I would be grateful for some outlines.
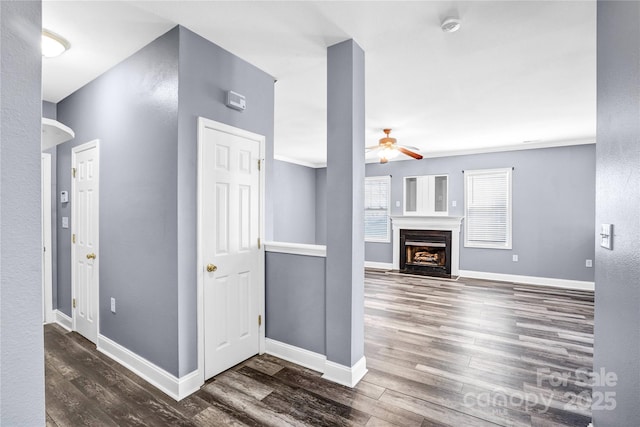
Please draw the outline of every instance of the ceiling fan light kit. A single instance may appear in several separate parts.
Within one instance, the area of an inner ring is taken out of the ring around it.
[[[386,136],[380,139],[378,146],[367,147],[367,151],[378,151],[377,154],[382,164],[386,163],[391,159],[397,157],[399,153],[404,154],[418,160],[422,159],[423,156],[415,152],[410,150],[406,147],[398,145],[396,139],[390,137],[391,129],[382,129]]]

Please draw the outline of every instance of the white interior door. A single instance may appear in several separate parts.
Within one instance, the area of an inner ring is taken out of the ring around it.
[[[99,218],[98,214],[99,192],[99,155],[98,140],[74,148],[72,152],[73,173],[72,182],[72,240],[73,324],[76,331],[91,341],[95,343],[97,339],[98,323],[99,248],[98,241]]]
[[[203,263],[204,359],[205,380],[243,361],[259,352],[259,336],[260,288],[263,282],[263,270],[260,258],[262,254],[259,247],[260,225],[260,174],[259,169],[260,143],[239,130],[229,129],[225,131],[204,126],[200,132],[201,198],[201,255]]]
[[[52,233],[51,214],[52,210],[51,189],[51,154],[47,153],[42,153],[41,158],[41,207],[42,211],[41,215],[42,223],[42,246],[43,250],[42,255],[43,317],[43,323],[50,323],[54,321],[53,317],[52,302]]]

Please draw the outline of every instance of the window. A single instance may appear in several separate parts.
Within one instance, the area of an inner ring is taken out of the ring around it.
[[[369,177],[365,178],[365,199],[364,203],[365,217],[365,241],[370,242],[390,242],[390,221],[389,217],[390,197],[390,176],[382,176],[380,177]]]
[[[465,171],[465,187],[464,191],[465,203],[464,236],[464,247],[512,249],[512,203],[511,199],[512,177],[512,168],[508,169],[498,169]]]

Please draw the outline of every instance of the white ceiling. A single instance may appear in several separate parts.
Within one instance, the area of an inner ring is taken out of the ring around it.
[[[276,77],[275,152],[279,156],[317,165],[326,161],[326,47],[352,37],[366,52],[366,145],[377,144],[382,128],[391,127],[400,144],[418,147],[425,156],[529,146],[562,145],[595,140],[596,112],[596,1],[473,1],[469,2],[381,1],[44,1],[42,26],[67,38],[73,47],[61,57],[43,60],[43,99],[56,103],[179,23]],[[463,20],[459,32],[448,34],[441,32],[440,23],[448,15],[457,15]]]

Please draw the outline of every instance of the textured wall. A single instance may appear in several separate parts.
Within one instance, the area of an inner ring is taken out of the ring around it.
[[[318,353],[325,354],[325,275],[326,259],[322,257],[305,256],[279,253],[266,253],[266,309],[265,318],[266,337],[285,343]]]
[[[264,72],[185,28],[180,27],[180,50],[179,69],[180,79],[178,141],[177,153],[178,157],[178,280],[180,375],[184,375],[197,368],[196,269],[196,224],[197,200],[196,196],[197,174],[197,118],[200,116],[266,136],[265,156],[266,160],[265,170],[267,191],[271,191],[273,181],[272,177],[274,105],[274,78]],[[242,112],[225,107],[225,94],[228,89],[246,95],[247,109]],[[266,230],[271,232],[273,220],[271,216],[273,193],[266,194]]]
[[[272,163],[274,170],[273,190],[271,194],[273,198],[272,202],[274,207],[273,232],[273,240],[280,242],[315,244],[316,224],[316,169],[276,160]]]
[[[392,175],[391,215],[402,215],[403,176],[435,174],[449,174],[449,216],[464,216],[464,184],[462,170],[508,167],[515,167],[513,175],[513,250],[505,250],[468,248],[461,247],[460,262],[461,269],[468,270],[575,280],[593,281],[595,269],[585,267],[585,259],[594,259],[594,242],[593,223],[595,219],[595,145],[576,146],[435,158],[418,161],[412,160],[389,163],[385,165],[369,164],[365,167],[367,176]],[[366,261],[392,263],[392,243],[366,243]],[[318,206],[317,223],[326,223],[326,215]],[[512,262],[512,254],[519,254],[519,262]],[[457,201],[457,207],[451,206],[451,201]],[[395,207],[396,200],[400,202],[400,207]],[[319,179],[323,176],[317,171]]]
[[[0,424],[4,426],[41,426],[45,424],[44,368],[42,316],[41,247],[40,203],[41,75],[40,35],[41,31],[41,2],[0,1],[0,244]]]
[[[640,244],[640,2],[598,1],[597,35],[598,43],[597,93],[598,105],[596,163],[596,232],[600,223],[609,223],[614,225],[613,250],[596,247],[594,372],[603,370],[617,374],[617,384],[602,385],[594,387],[594,402],[601,402],[606,393],[615,393],[615,410],[605,410],[602,405],[593,408],[594,427],[622,427],[639,425],[640,416]]]
[[[58,103],[58,120],[75,130],[76,139],[58,146],[57,189],[71,191],[71,147],[96,139],[100,139],[100,239],[98,255],[100,260],[100,333],[175,375],[178,371],[177,272],[177,195],[178,87],[178,31],[176,27],[65,99]],[[58,201],[58,308],[71,316],[71,229],[61,229],[61,216],[71,217],[71,202],[61,205]],[[110,297],[116,298],[117,314],[110,313]]]

